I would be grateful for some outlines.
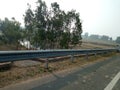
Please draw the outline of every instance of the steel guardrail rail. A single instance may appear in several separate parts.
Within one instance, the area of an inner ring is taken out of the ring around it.
[[[83,49],[79,50],[73,49],[63,49],[59,50],[26,50],[12,51],[0,51],[0,63],[5,62],[10,62],[14,61],[25,60],[37,58],[49,58],[61,56],[73,55],[86,54],[97,54],[101,53],[110,52],[117,51],[117,49]]]

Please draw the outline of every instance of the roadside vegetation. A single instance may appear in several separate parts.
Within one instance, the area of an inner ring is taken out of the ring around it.
[[[23,27],[22,28],[20,22],[15,19],[14,17],[10,20],[7,18],[3,19],[5,20],[0,20],[0,45],[12,45],[17,46],[13,49],[19,49],[20,45],[20,42],[24,42],[28,41],[30,45],[29,44],[29,48],[32,48],[37,49],[35,48],[44,49],[66,49],[74,47],[77,43],[81,44],[80,40],[83,38],[81,38],[82,28],[82,24],[80,18],[79,13],[74,10],[68,11],[61,10],[61,9],[58,3],[57,2],[51,3],[51,7],[49,9],[47,6],[45,2],[41,0],[38,0],[36,9],[34,10],[31,9],[31,5],[28,4],[28,8],[25,13],[24,16],[24,22],[25,26]],[[73,47],[70,47],[71,46]]]

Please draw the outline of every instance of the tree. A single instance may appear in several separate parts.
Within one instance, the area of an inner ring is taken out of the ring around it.
[[[64,23],[65,26],[64,31],[68,33],[70,37],[68,40],[69,40],[69,41],[68,45],[70,42],[70,44],[75,46],[77,44],[81,42],[78,42],[82,39],[81,36],[82,31],[82,27],[79,17],[79,13],[75,13],[77,12],[74,10],[70,10],[72,11],[69,11],[65,14]]]
[[[117,37],[116,42],[120,44],[120,37]]]
[[[3,43],[12,45],[16,45],[18,49],[18,45],[19,41],[22,37],[21,33],[22,29],[21,30],[20,23],[19,22],[14,19],[16,18],[12,18],[12,20],[9,20],[8,18],[4,18],[6,19],[0,21],[0,26],[1,34],[2,32],[1,38],[3,42]]]
[[[36,47],[40,47],[41,49],[52,48],[69,48],[70,43],[71,44],[75,45],[79,43],[79,40],[81,40],[82,27],[81,22],[79,17],[79,13],[75,13],[77,12],[74,10],[68,11],[67,13],[63,10],[61,10],[59,4],[56,2],[52,3],[50,8],[49,10],[45,2],[41,0],[38,0],[37,4],[37,8],[33,11],[30,9],[30,5],[29,7],[25,14],[25,24],[26,30],[30,33],[31,33],[32,37],[30,37],[29,41]]]
[[[62,37],[60,41],[60,48],[66,49],[70,48],[69,47],[70,35],[69,37],[70,34],[66,32],[62,34]]]
[[[43,49],[47,48],[48,42],[50,38],[51,40],[50,36],[46,36],[49,35],[50,35],[51,31],[49,34],[48,30],[50,22],[49,18],[49,14],[48,9],[45,2],[41,0],[38,0],[37,4],[38,3],[37,9],[35,11],[35,22],[36,26],[35,24],[36,28],[36,33],[37,33],[39,34],[35,36],[38,37],[39,40],[36,41],[37,45],[38,45]]]
[[[32,43],[33,39],[34,30],[33,32],[34,28],[34,14],[32,10],[31,11],[31,7],[28,3],[27,6],[28,4],[28,8],[26,12],[25,11],[24,19],[25,27],[26,33],[25,31],[26,37],[24,38]]]

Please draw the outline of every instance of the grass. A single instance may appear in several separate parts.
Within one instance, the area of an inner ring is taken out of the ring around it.
[[[42,77],[48,74],[51,74],[53,72],[57,72],[63,70],[72,69],[70,68],[80,67],[84,65],[99,61],[104,60],[105,60],[110,57],[116,54],[114,53],[110,54],[107,54],[102,56],[100,55],[95,56],[97,57],[93,56],[90,56],[88,60],[85,59],[85,57],[75,57],[73,64],[70,59],[66,59],[61,61],[55,62],[49,64],[49,69],[45,69],[44,66],[44,65],[45,64],[41,63],[38,65],[27,67],[20,68],[20,67],[13,66],[8,70],[4,70],[0,71],[0,87],[2,87],[12,84],[19,83],[19,82],[27,80],[33,78]]]

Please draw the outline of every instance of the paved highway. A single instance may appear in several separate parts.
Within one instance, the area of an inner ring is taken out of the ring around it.
[[[42,79],[38,79],[23,83],[11,86],[5,87],[6,88],[1,88],[0,90],[120,90],[120,56],[115,56],[107,60],[99,62],[92,64],[84,66],[86,67],[78,68],[76,69],[71,71],[70,73],[66,72],[58,73],[51,73],[53,74]]]

